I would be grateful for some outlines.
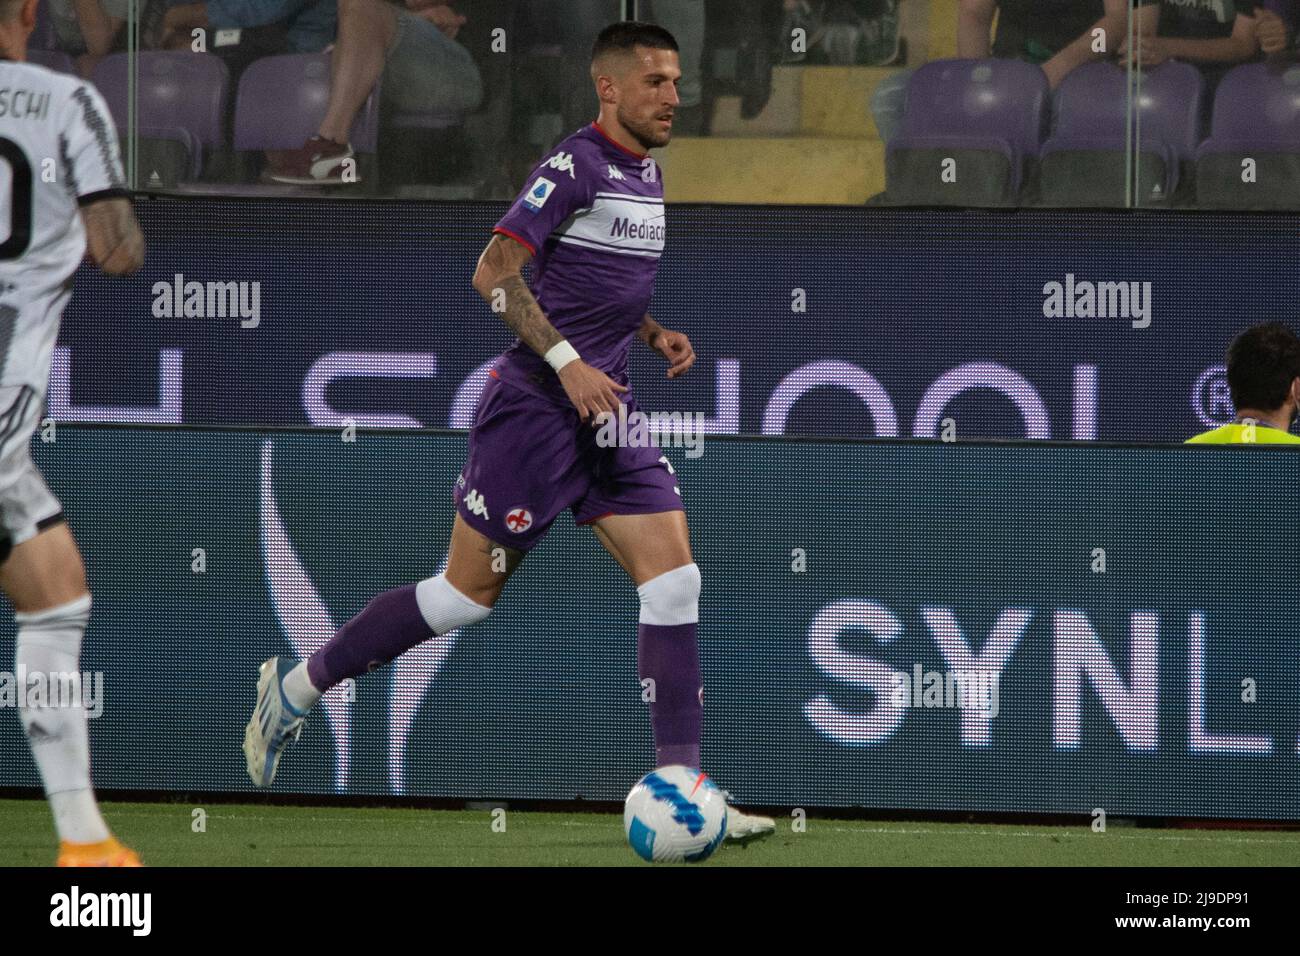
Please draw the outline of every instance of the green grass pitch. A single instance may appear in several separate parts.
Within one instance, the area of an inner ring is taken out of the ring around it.
[[[505,832],[495,832],[490,811],[313,807],[219,804],[198,807],[206,812],[206,833],[193,830],[195,804],[104,802],[104,815],[121,840],[139,851],[147,866],[603,866],[644,865],[625,844],[620,815],[505,811]],[[746,846],[724,845],[704,866],[937,865],[1183,866],[1294,865],[1300,862],[1300,831],[1168,830],[1113,826],[1098,834],[1085,825],[1057,826],[872,822],[811,817],[802,833],[792,832],[790,819],[778,819],[777,834]],[[41,800],[0,800],[0,866],[46,866],[53,862],[56,845],[47,805]]]

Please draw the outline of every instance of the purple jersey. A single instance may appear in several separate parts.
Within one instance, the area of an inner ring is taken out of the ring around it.
[[[655,160],[617,145],[594,123],[564,140],[530,175],[527,187],[494,230],[522,243],[534,254],[531,290],[554,327],[573,345],[583,360],[625,386],[628,349],[647,312],[665,238],[665,215],[661,177]],[[536,395],[567,405],[569,401],[554,371],[527,345],[519,341],[497,361],[495,373],[501,380]]]

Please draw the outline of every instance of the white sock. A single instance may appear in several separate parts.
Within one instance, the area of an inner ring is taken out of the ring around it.
[[[701,572],[696,564],[691,563],[659,575],[639,587],[640,607],[639,622],[643,624],[669,626],[699,623],[699,602],[702,585]]]
[[[84,706],[50,706],[58,701],[44,701],[37,707],[25,702],[19,713],[34,758],[41,773],[60,840],[76,843],[96,843],[109,839],[110,833],[96,805],[90,778],[87,714]],[[17,627],[16,671],[25,673],[29,684],[33,674],[54,675],[57,680],[79,673],[80,649],[91,606],[90,594],[65,605],[39,612],[14,614]]]
[[[51,794],[48,798],[55,820],[56,829],[61,839],[73,843],[99,843],[109,838],[110,833],[98,809],[93,790],[67,791]]]
[[[321,692],[311,683],[308,674],[307,661],[302,661],[284,677],[283,688],[285,696],[294,710],[300,713],[305,713],[312,708],[321,696]]]
[[[479,622],[490,614],[491,608],[477,603],[459,591],[446,580],[445,575],[440,575],[419,582],[416,586],[416,598],[422,617],[435,634],[441,636],[460,627]]]

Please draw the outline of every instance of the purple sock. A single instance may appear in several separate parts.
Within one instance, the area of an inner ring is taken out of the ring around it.
[[[640,623],[638,631],[638,663],[640,678],[654,680],[654,698],[650,703],[651,719],[656,745],[656,767],[679,764],[694,768],[700,768],[700,744],[702,732],[702,681],[697,641],[697,625],[693,623],[670,626]]]
[[[434,633],[423,618],[416,597],[416,585],[409,585],[381,594],[372,600],[362,611],[340,628],[329,642],[308,659],[307,673],[312,685],[323,692],[346,679],[359,676],[386,664],[413,647],[433,637]]]

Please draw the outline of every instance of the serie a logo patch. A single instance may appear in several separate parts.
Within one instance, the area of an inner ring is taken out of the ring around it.
[[[539,177],[535,182],[523,199],[525,207],[535,212],[541,211],[545,204],[556,187],[556,183],[544,177]]]

